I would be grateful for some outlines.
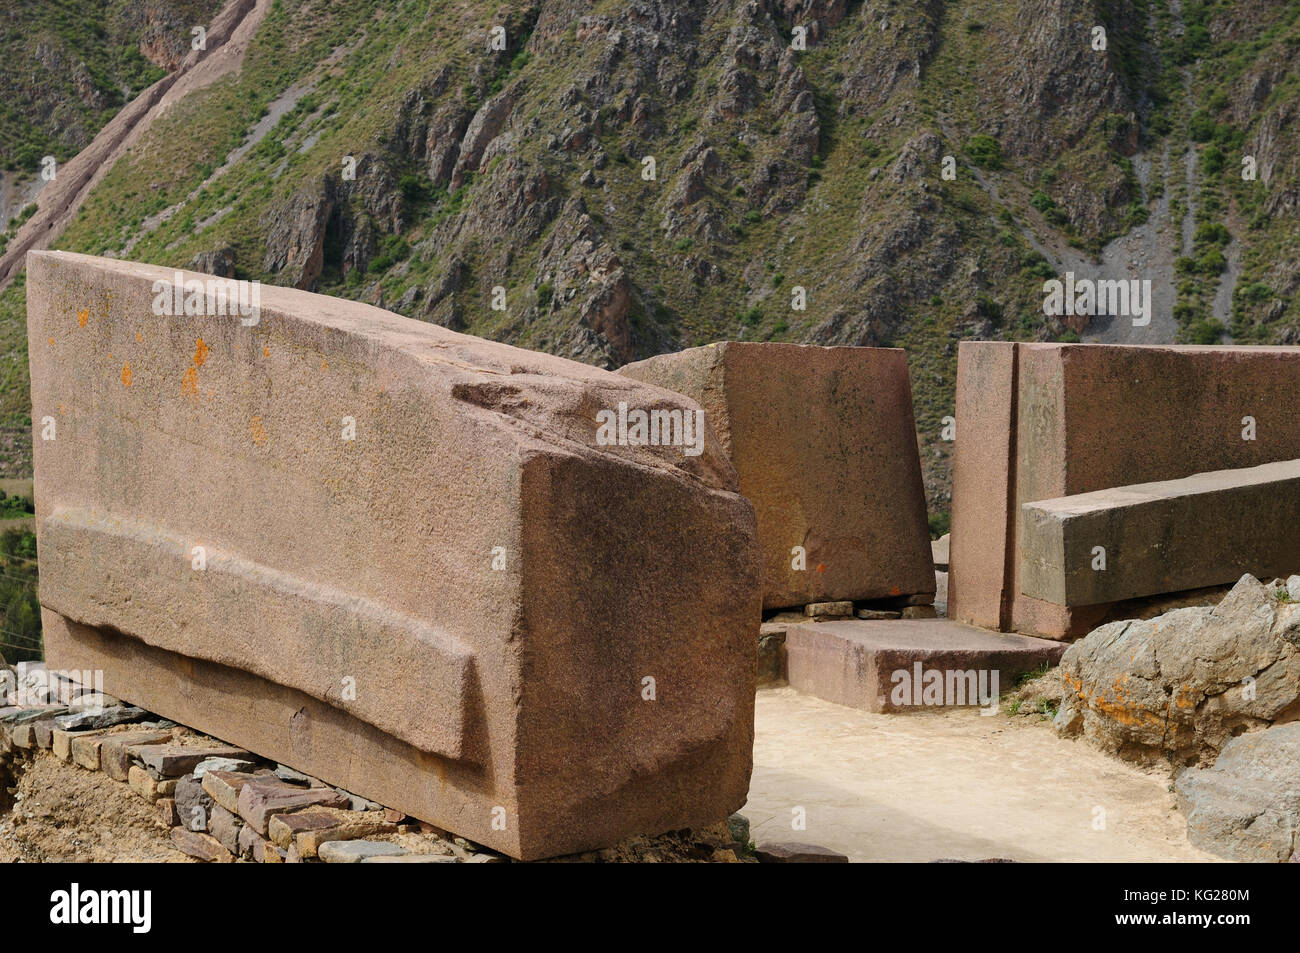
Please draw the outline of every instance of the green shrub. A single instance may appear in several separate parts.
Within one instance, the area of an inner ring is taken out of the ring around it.
[[[972,137],[967,143],[964,151],[972,163],[982,168],[993,169],[1001,168],[1002,162],[1001,144],[992,136],[981,134]]]

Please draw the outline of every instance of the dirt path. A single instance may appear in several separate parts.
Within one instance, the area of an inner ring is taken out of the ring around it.
[[[238,69],[256,29],[271,6],[272,0],[229,0],[208,28],[208,49],[191,53],[176,71],[160,79],[123,108],[80,153],[58,168],[56,179],[40,190],[37,212],[23,225],[0,259],[0,291],[24,268],[26,251],[47,249],[62,234],[94,187],[159,115],[185,96]]]
[[[755,840],[793,840],[820,844],[846,853],[854,861],[931,861],[939,859],[1009,858],[1020,861],[1214,861],[1189,845],[1166,778],[1128,766],[1082,743],[1058,739],[1046,723],[955,709],[931,714],[877,715],[831,704],[784,687],[758,691],[754,772],[746,814]],[[806,809],[806,831],[791,830],[792,809]],[[1093,829],[1098,808],[1106,813],[1104,830]]]

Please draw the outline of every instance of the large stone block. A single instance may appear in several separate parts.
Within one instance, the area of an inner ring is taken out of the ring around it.
[[[625,366],[619,373],[682,393],[700,404],[736,468],[741,492],[755,504],[762,557],[763,605],[768,610],[812,603],[934,593],[935,585],[906,357],[901,349],[802,346],[789,344],[728,342],[660,356]],[[806,552],[806,569],[794,569],[795,546]]]
[[[1300,458],[1300,417],[1291,410],[1300,385],[1300,348],[962,343],[959,350],[956,450],[954,464],[952,556],[948,613],[952,619],[1061,639],[1084,634],[1108,619],[1115,604],[1059,605],[1026,594],[1021,580],[1020,525],[1023,504],[1134,484],[1182,479],[1204,471],[1236,469]],[[1180,584],[1170,577],[1163,593]]]
[[[1008,562],[1007,535],[1014,482],[1017,344],[997,342],[962,343],[959,347],[955,415],[958,429],[952,470],[953,494],[949,559],[948,617],[984,627],[1008,631],[1013,598]]]
[[[1024,504],[1021,521],[1021,584],[1024,594],[1060,605],[1081,606],[1235,582],[1244,569],[1261,578],[1286,577],[1300,567],[1300,537],[1280,529],[1300,523],[1300,459],[1247,468],[1203,473],[1176,480],[1131,485]]]
[[[755,654],[760,601],[753,507],[738,494],[734,470],[710,430],[695,456],[678,447],[598,445],[597,413],[624,404],[696,410],[680,395],[559,358],[474,339],[349,301],[266,287],[256,313],[160,316],[172,270],[61,253],[40,253],[28,259],[28,314],[35,439],[35,494],[46,645],[52,667],[103,669],[105,690],[125,700],[522,859],[604,847],[626,836],[713,823],[744,803],[750,772]],[[197,311],[215,311],[216,299],[193,294]]]
[[[788,681],[793,688],[839,704],[875,712],[893,712],[938,707],[979,705],[990,711],[997,709],[1000,693],[1014,687],[1015,676],[1056,663],[1067,647],[1057,642],[985,630],[947,620],[927,619],[894,621],[864,620],[812,623],[790,626],[786,634]]]

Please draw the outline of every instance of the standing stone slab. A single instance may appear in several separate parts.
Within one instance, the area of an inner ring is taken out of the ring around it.
[[[1182,479],[1203,472],[1245,468],[1300,458],[1300,415],[1293,413],[1294,395],[1300,391],[1300,348],[963,343],[959,352],[949,616],[960,621],[1054,638],[1072,638],[1086,634],[1125,608],[1115,603],[1064,606],[1033,597],[1022,589],[1020,543],[1023,504],[1130,485]],[[1238,572],[1250,569],[1245,558]]]
[[[934,593],[935,584],[906,356],[900,349],[727,342],[660,356],[625,366],[618,373],[681,393],[700,403],[738,472],[741,492],[754,503],[761,549],[764,609],[771,609],[827,602]],[[794,546],[806,552],[806,569],[793,569]]]
[[[957,428],[952,474],[953,492],[948,609],[948,618],[1004,632],[1010,629],[1012,601],[1008,531],[1014,499],[1016,401],[1018,393],[1017,360],[1019,344],[1003,342],[962,342],[959,346],[955,413]]]

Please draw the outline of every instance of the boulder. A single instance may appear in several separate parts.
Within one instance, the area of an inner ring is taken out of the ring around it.
[[[573,853],[715,821],[745,803],[752,758],[754,670],[760,599],[754,513],[715,434],[704,432],[696,455],[677,447],[601,444],[598,415],[621,404],[697,411],[680,395],[592,367],[471,337],[353,302],[276,287],[241,288],[248,313],[223,311],[218,278],[181,272],[182,296],[196,313],[174,313],[177,271],[53,251],[29,256],[27,287],[34,425],[58,437],[35,442],[35,476],[43,625],[50,666],[102,671],[104,691],[249,751],[522,859]]]
[[[1252,576],[1244,575],[1216,607],[1184,607],[1149,620],[1110,622],[1069,647],[1061,659],[1060,670],[1065,689],[1056,727],[1063,734],[1082,734],[1089,741],[1124,758],[1137,761],[1171,760],[1179,764],[1208,763],[1236,735],[1300,713],[1300,605],[1284,602]]]
[[[1187,819],[1189,840],[1197,847],[1236,862],[1281,862],[1294,859],[1300,846],[1300,722],[1292,722],[1236,737],[1227,742],[1212,767],[1186,769],[1178,778],[1175,785],[1179,807]]]

